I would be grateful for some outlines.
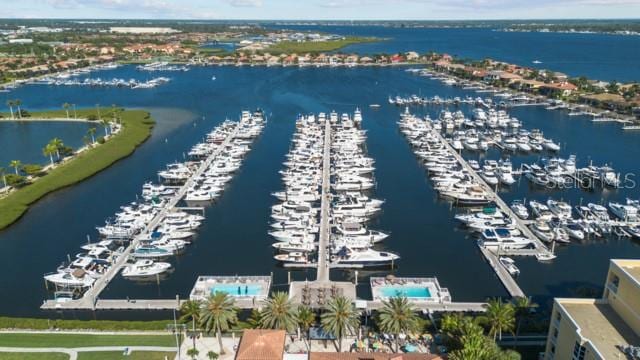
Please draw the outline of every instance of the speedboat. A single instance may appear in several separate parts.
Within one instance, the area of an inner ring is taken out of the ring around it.
[[[551,199],[547,199],[547,206],[550,211],[560,219],[567,219],[571,218],[572,214],[572,210],[571,206],[567,203],[562,201],[558,201]]]
[[[155,262],[149,259],[144,259],[142,260],[137,260],[134,264],[129,264],[123,268],[122,272],[122,276],[126,278],[145,277],[154,276],[159,275],[168,271],[171,267],[171,263],[161,262]]]
[[[524,204],[522,200],[514,200],[511,204],[510,208],[519,218],[523,219],[523,220],[528,218],[529,217],[529,213],[527,208]]]
[[[93,285],[96,279],[89,276],[84,270],[80,269],[76,269],[72,271],[64,271],[47,274],[44,277],[45,280],[58,286],[64,287],[77,288],[87,288]]]
[[[514,276],[514,277],[519,275],[520,271],[515,264],[514,260],[508,257],[501,257],[500,256],[499,261],[504,268],[508,271],[510,275]]]
[[[623,204],[612,202],[609,203],[609,208],[614,215],[623,221],[634,222],[638,221],[638,208],[631,205]]]

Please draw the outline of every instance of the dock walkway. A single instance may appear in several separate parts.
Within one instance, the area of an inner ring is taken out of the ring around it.
[[[102,277],[96,280],[94,284],[87,290],[81,298],[65,302],[64,308],[73,309],[96,309],[97,301],[100,294],[127,263],[131,254],[143,238],[144,238],[156,228],[170,211],[174,209],[192,185],[195,179],[199,178],[210,166],[213,162],[234,138],[237,132],[237,126],[227,137],[221,145],[202,162],[198,168],[186,182],[164,206],[160,212],[150,221],[140,234],[134,237],[127,248],[121,253],[113,264]],[[40,309],[56,309],[59,303],[54,300],[46,300]]]
[[[328,258],[328,251],[330,232],[329,214],[330,202],[330,164],[331,156],[330,152],[331,146],[331,123],[329,117],[325,121],[325,131],[323,155],[322,178],[321,205],[318,253],[317,274],[317,282],[328,282],[330,272]]]
[[[550,250],[535,236],[527,226],[525,222],[520,219],[501,198],[471,167],[468,163],[449,143],[438,131],[433,131],[443,144],[456,158],[463,167],[489,195],[490,200],[494,201],[501,211],[515,221],[517,227],[525,237],[534,242],[536,249],[511,250],[507,252],[511,255],[520,256],[526,256],[547,255],[551,254]],[[483,254],[508,292],[513,297],[525,297],[524,293],[513,278],[499,261],[497,255],[490,250],[480,247]]]

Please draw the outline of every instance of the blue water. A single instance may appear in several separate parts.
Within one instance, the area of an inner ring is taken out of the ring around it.
[[[424,287],[401,287],[385,286],[380,288],[381,294],[385,297],[396,297],[401,296],[409,298],[430,298],[431,294],[428,288]]]
[[[572,76],[581,76],[608,81],[640,81],[640,36],[628,36],[597,34],[577,34],[526,32],[502,32],[487,28],[409,28],[370,26],[310,26],[287,26],[292,29],[320,31],[351,36],[371,36],[387,40],[379,42],[357,44],[346,47],[340,51],[368,54],[384,53],[389,54],[400,52],[415,51],[422,54],[432,51],[478,60],[489,57],[494,59],[520,65],[560,71]],[[533,64],[534,60],[542,61],[542,64]]]
[[[207,218],[194,241],[181,256],[169,259],[176,270],[159,284],[138,284],[116,276],[101,298],[186,298],[199,275],[273,275],[272,290],[287,291],[287,270],[280,267],[273,258],[272,239],[268,236],[270,208],[277,200],[269,194],[282,188],[279,174],[295,128],[294,122],[297,114],[324,111],[352,112],[357,105],[362,109],[369,153],[376,161],[376,196],[386,200],[382,213],[370,227],[392,233],[378,248],[399,253],[398,268],[359,272],[358,297],[370,298],[368,276],[400,276],[437,277],[441,285],[449,289],[454,301],[482,301],[490,297],[508,295],[482,257],[473,238],[453,220],[455,211],[448,202],[440,201],[396,124],[402,109],[385,104],[388,96],[418,93],[428,96],[452,97],[476,94],[406,73],[400,68],[330,68],[197,67],[188,72],[162,74],[174,78],[167,85],[147,90],[34,86],[25,86],[9,94],[0,94],[0,104],[10,98],[20,98],[29,109],[59,108],[60,103],[72,102],[84,107],[95,106],[96,102],[149,109],[157,124],[151,137],[133,155],[79,184],[47,196],[32,207],[21,220],[0,234],[0,274],[12,274],[20,268],[19,276],[0,276],[0,288],[13,295],[0,298],[0,314],[20,316],[44,315],[37,308],[49,295],[43,287],[42,274],[52,271],[70,254],[76,254],[88,235],[96,239],[95,226],[101,225],[124,204],[134,201],[144,182],[157,179],[157,170],[176,160],[214,126],[227,118],[237,118],[241,109],[263,108],[268,116],[268,124],[222,197],[205,212]],[[588,240],[557,248],[558,258],[548,265],[526,258],[516,260],[521,272],[518,281],[525,293],[544,306],[550,306],[552,296],[596,295],[601,291],[610,258],[640,258],[640,245],[631,239]],[[577,154],[579,164],[609,162],[617,171],[634,173],[640,156],[640,133],[622,132],[617,124],[595,124],[585,119],[539,108],[525,107],[511,110],[529,128],[541,128],[545,135],[562,143],[561,155]],[[603,193],[574,190],[549,193],[530,188],[525,180],[503,194],[507,201],[517,198],[546,200],[550,196],[561,197],[575,205],[582,201],[623,200],[628,196],[638,199],[640,192],[636,188],[612,190]],[[136,71],[133,66],[97,73],[99,77],[144,78],[149,74]],[[337,280],[354,280],[354,272],[333,270],[330,278]],[[292,271],[292,280],[315,279],[315,271]],[[515,156],[511,157],[516,164],[538,160],[536,156]],[[435,115],[442,108],[426,107],[421,112]],[[496,158],[500,155],[492,150],[485,157]],[[113,313],[96,313],[98,317],[113,317]],[[371,109],[368,104],[383,104],[379,110]]]
[[[42,150],[47,143],[52,139],[56,137],[61,139],[66,146],[70,146],[76,149],[84,145],[83,137],[87,136],[87,130],[94,125],[76,122],[30,122],[4,121],[0,120],[0,144],[2,148],[0,151],[0,167],[6,167],[9,162],[13,160],[20,160],[22,164],[48,164],[50,160],[48,156],[43,155]]]
[[[263,292],[261,285],[253,284],[223,284],[217,285],[211,288],[211,294],[215,294],[217,292],[223,292],[235,297],[244,296],[252,296],[259,295]]]

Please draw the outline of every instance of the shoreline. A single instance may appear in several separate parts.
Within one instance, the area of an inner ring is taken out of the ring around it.
[[[86,146],[79,148],[71,159],[63,161],[49,170],[46,174],[29,184],[10,192],[0,200],[0,231],[8,227],[17,221],[27,212],[31,205],[35,203],[45,196],[60,189],[76,184],[106,169],[116,162],[130,155],[143,143],[150,137],[155,123],[148,112],[140,110],[126,110],[121,113],[122,124],[118,126],[119,130],[112,135],[108,136],[104,143],[90,148]],[[47,165],[43,170],[51,166]]]

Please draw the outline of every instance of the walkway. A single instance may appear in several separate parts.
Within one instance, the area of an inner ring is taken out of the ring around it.
[[[321,212],[318,253],[317,282],[329,282],[329,277],[330,271],[328,261],[328,256],[327,252],[329,244],[330,230],[329,218],[330,194],[330,164],[331,156],[330,152],[331,144],[331,123],[328,117],[325,121],[325,131],[323,157],[322,177]]]

